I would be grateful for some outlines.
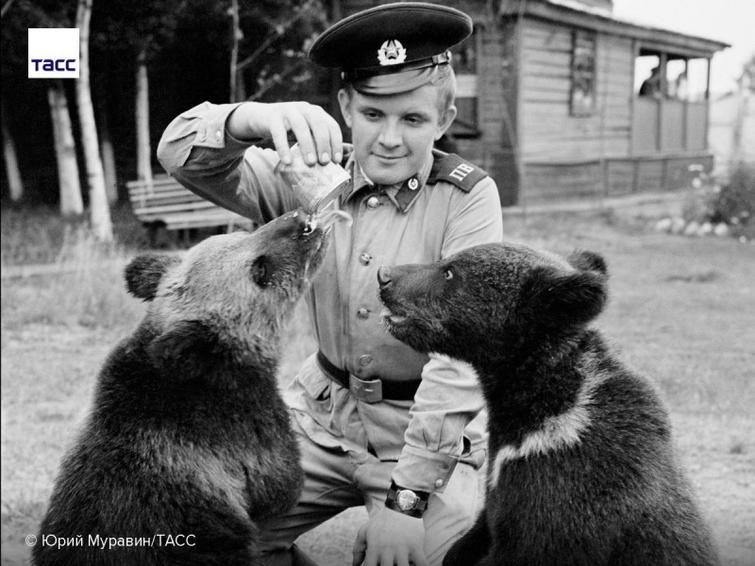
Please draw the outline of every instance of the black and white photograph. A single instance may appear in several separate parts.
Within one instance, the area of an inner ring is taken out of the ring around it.
[[[342,0],[2,0],[1,353],[2,504],[0,566],[755,566],[755,4],[750,0],[475,0],[423,1]]]

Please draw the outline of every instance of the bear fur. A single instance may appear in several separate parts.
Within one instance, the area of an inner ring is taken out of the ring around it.
[[[281,329],[325,254],[328,218],[317,220],[296,211],[285,215],[251,233],[239,232],[208,238],[187,251],[184,257],[149,255],[137,257],[126,268],[127,287],[132,294],[149,302],[147,314],[136,330],[112,351],[99,375],[91,414],[73,449],[64,458],[33,555],[34,565],[252,565],[257,521],[289,509],[297,500],[302,480],[297,442],[290,426],[289,412],[279,394],[276,377]]]
[[[444,566],[492,566],[709,565],[718,563],[711,537],[672,450],[670,418],[649,381],[624,367],[611,352],[597,331],[587,326],[601,311],[607,298],[605,261],[591,252],[574,253],[568,261],[518,245],[494,244],[473,247],[434,264],[381,268],[378,272],[384,319],[390,333],[419,351],[440,353],[471,363],[478,374],[488,411],[489,443],[488,480],[485,507],[473,528],[450,548]]]

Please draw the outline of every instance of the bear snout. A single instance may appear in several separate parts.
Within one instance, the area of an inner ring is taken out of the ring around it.
[[[389,267],[384,266],[380,266],[377,272],[378,285],[382,288],[387,287],[392,282],[391,271]]]

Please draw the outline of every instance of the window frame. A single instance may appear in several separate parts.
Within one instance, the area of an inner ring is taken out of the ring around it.
[[[596,111],[597,81],[597,33],[593,30],[576,28],[572,30],[569,97],[569,108],[570,116],[577,117],[588,117],[594,115]],[[584,92],[588,96],[582,95],[576,96]],[[589,85],[588,90],[583,87]],[[589,47],[584,44],[591,43]]]

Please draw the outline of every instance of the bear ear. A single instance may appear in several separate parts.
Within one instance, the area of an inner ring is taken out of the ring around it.
[[[607,266],[604,258],[597,253],[586,250],[575,250],[566,260],[576,269],[580,271],[593,271],[607,276]]]
[[[136,257],[126,266],[124,274],[128,291],[133,295],[146,301],[150,301],[154,299],[158,287],[161,279],[170,267],[180,262],[180,259],[174,256],[151,254],[145,254]]]
[[[174,324],[164,332],[156,337],[147,347],[148,354],[155,365],[170,370],[171,374],[179,376],[198,376],[209,375],[217,362],[222,346],[218,336],[207,324],[198,320],[183,320]]]
[[[528,313],[530,320],[554,329],[586,324],[601,312],[606,301],[607,295],[604,275],[593,270],[589,271],[567,272],[551,266],[537,266],[529,275],[524,284],[521,297],[522,307]]]

